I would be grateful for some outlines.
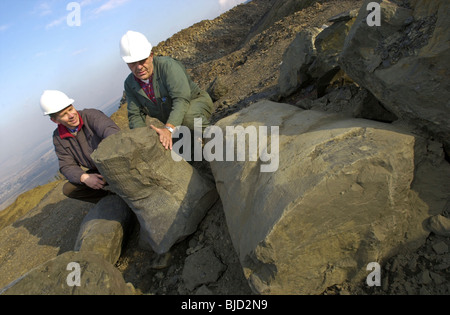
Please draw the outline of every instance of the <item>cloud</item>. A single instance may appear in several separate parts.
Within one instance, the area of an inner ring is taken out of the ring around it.
[[[219,4],[222,10],[228,10],[239,4],[244,2],[244,0],[219,0]]]
[[[4,32],[5,31],[9,28],[10,28],[10,25],[0,25],[0,32]]]
[[[71,12],[80,13],[80,8],[83,7],[88,6],[94,2],[99,1],[97,0],[84,0],[80,3],[75,1],[68,3],[66,7],[66,11],[65,15],[61,16],[60,18],[56,19],[51,22],[47,24],[45,28],[48,30],[49,29],[59,25],[63,23],[63,22],[67,22],[70,27],[69,21]]]
[[[111,10],[116,8],[130,1],[131,0],[108,0],[102,5],[93,12],[94,14],[98,14],[102,12]],[[46,25],[47,30],[60,25],[64,22],[66,22],[68,18],[68,15],[69,11],[66,12],[68,13],[64,15],[59,18],[54,20]],[[102,0],[84,0],[80,2],[73,1],[79,4],[79,7],[87,7],[92,5]],[[44,3],[39,6],[43,11],[43,9],[48,8],[47,4]]]
[[[48,51],[41,51],[37,53],[34,55],[34,58],[39,58],[44,57],[48,55]]]
[[[81,0],[80,6],[82,7],[87,6],[91,4],[97,0],[83,0],[82,2]]]
[[[79,55],[89,50],[86,48],[82,49],[81,49],[73,52],[72,55],[73,56]]]
[[[52,28],[59,25],[63,22],[67,20],[67,17],[65,16],[64,16],[60,17],[60,18],[53,21],[48,24],[47,24],[45,28],[48,29]]]
[[[130,1],[131,0],[110,0],[108,1],[97,9],[96,11],[95,9],[95,13],[98,14],[102,12],[111,10],[116,8]]]
[[[41,2],[36,9],[36,12],[41,16],[45,16],[51,14],[52,12],[51,6],[46,2]]]

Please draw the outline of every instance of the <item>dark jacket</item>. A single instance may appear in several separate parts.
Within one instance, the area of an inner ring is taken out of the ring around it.
[[[121,130],[110,118],[100,111],[95,109],[85,109],[78,112],[83,122],[83,125],[76,135],[62,138],[60,135],[59,128],[66,128],[60,125],[53,133],[53,142],[55,147],[55,151],[59,161],[59,168],[61,173],[72,183],[77,184],[81,184],[80,180],[81,174],[87,173],[80,167],[82,166],[94,172],[98,172],[96,167],[90,156],[97,148],[100,142],[109,136]]]
[[[158,119],[165,124],[167,123],[177,126],[182,125],[184,117],[189,108],[191,101],[203,97],[207,93],[200,89],[198,85],[191,80],[184,67],[180,62],[170,57],[162,56],[155,56],[153,60],[154,69],[153,76],[153,87],[157,103],[152,102],[148,97],[137,81],[132,73],[125,80],[124,86],[127,97],[129,125],[131,129],[145,126],[145,116],[147,115]],[[209,102],[205,102],[205,107],[213,107],[208,94]]]

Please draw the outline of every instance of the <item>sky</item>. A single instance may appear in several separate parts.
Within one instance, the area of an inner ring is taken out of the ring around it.
[[[44,90],[60,90],[75,100],[74,104],[77,109],[95,108],[120,98],[123,91],[123,82],[130,71],[120,57],[119,46],[120,38],[129,30],[143,32],[154,46],[181,30],[205,19],[212,19],[246,0],[82,0],[78,1],[60,0],[0,0],[0,165],[6,161],[20,161],[20,156],[26,155],[34,146],[50,138],[56,125],[43,115],[38,101]]]

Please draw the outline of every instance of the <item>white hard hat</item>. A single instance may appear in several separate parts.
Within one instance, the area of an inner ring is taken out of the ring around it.
[[[144,35],[138,32],[129,31],[124,35],[122,37],[120,43],[120,50],[122,59],[127,63],[132,63],[146,59],[150,56],[152,48],[151,44]]]
[[[47,90],[43,92],[43,93],[40,99],[40,103],[42,111],[43,111],[44,115],[48,115],[56,113],[73,104],[74,100],[69,98],[67,95],[62,92],[55,90]]]

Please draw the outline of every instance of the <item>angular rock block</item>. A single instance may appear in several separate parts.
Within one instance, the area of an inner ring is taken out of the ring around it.
[[[327,287],[347,281],[363,281],[368,274],[366,267],[371,262],[381,263],[387,258],[403,249],[408,250],[417,248],[423,244],[428,234],[422,227],[427,215],[428,207],[411,188],[415,168],[415,148],[416,140],[414,136],[387,124],[362,119],[344,118],[339,115],[310,110],[304,111],[290,105],[261,101],[215,123],[225,132],[226,126],[279,126],[279,148],[273,147],[279,151],[279,166],[276,171],[262,173],[260,169],[261,161],[210,162],[222,202],[230,235],[249,283],[255,292],[265,294],[321,294]],[[267,143],[268,147],[259,148],[260,153],[269,150],[276,134],[269,135],[269,139],[258,143]]]
[[[82,222],[75,246],[73,251],[93,252],[102,255],[104,259],[113,264],[116,263],[120,256],[122,248],[122,243],[131,219],[131,211],[127,204],[117,195],[112,195],[103,198],[91,209]]]
[[[286,97],[290,95],[309,79],[308,69],[316,58],[317,53],[314,45],[315,37],[319,34],[321,30],[313,27],[301,31],[287,49],[283,56],[283,62],[280,67],[280,75],[278,85],[281,97]]]
[[[450,2],[446,0],[419,0],[411,2],[410,6],[406,7],[395,2],[386,0],[380,1],[380,26],[370,27],[367,22],[367,5],[372,0],[366,0],[361,7],[357,18],[346,39],[339,62],[344,71],[356,82],[370,91],[390,112],[433,135],[437,139],[446,144],[446,148],[450,148],[450,84],[449,76],[450,72],[450,20],[447,15],[450,10]]]
[[[167,253],[174,244],[196,231],[198,225],[209,209],[217,201],[218,196],[214,183],[201,176],[199,172],[184,160],[177,162],[172,158],[170,151],[164,149],[159,140],[159,136],[152,130],[148,128],[140,128],[132,130],[123,131],[106,138],[92,155],[93,159],[101,173],[107,181],[111,190],[121,197],[135,213],[140,224],[140,243],[143,247],[150,248],[160,254]]]
[[[120,271],[111,264],[105,260],[99,255],[89,252],[66,252],[31,270],[23,276],[2,289],[0,289],[0,294],[5,295],[131,295],[136,293],[132,285],[126,284]]]
[[[186,258],[183,270],[182,277],[187,289],[192,291],[197,287],[202,285],[216,282],[217,280],[226,268],[216,256],[212,248],[210,247],[200,249],[200,250],[190,255]]]

